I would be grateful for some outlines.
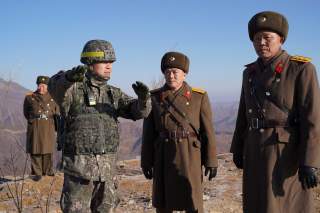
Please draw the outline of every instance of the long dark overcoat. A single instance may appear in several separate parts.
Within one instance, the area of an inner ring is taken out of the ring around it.
[[[186,209],[198,209],[199,213],[203,211],[203,204],[202,169],[202,165],[210,167],[217,167],[216,147],[211,108],[208,96],[205,91],[192,88],[185,83],[183,87],[175,94],[165,86],[152,92],[152,110],[148,117],[144,122],[141,162],[141,167],[152,167],[154,171],[153,182],[153,205],[157,208],[166,208],[179,210]],[[201,141],[196,135],[195,130],[199,132],[201,136]],[[189,133],[188,137],[182,135],[183,129],[185,134]],[[168,106],[169,102],[173,104]]]
[[[303,165],[320,168],[320,102],[319,87],[315,67],[306,58],[292,57],[282,50],[277,57],[267,65],[263,66],[259,59],[254,63],[247,65],[243,75],[243,82],[236,127],[230,152],[243,155],[244,159],[243,178],[243,208],[245,213],[307,213],[314,212],[312,190],[303,190],[298,178],[298,168]]]
[[[53,114],[59,114],[59,107],[52,98],[49,93],[42,95],[37,92],[32,92],[34,93],[27,94],[24,101],[24,115],[28,122],[27,129],[27,134],[26,149],[27,153],[34,154],[46,154],[53,153],[56,142],[56,135]]]

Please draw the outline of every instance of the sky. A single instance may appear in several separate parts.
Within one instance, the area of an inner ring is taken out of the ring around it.
[[[300,55],[311,57],[316,68],[320,71],[320,29],[319,25],[320,15],[320,1],[316,0],[226,0],[222,1],[206,0],[105,0],[53,0],[49,1],[41,0],[2,0],[0,10],[0,24],[1,28],[0,39],[1,49],[0,78],[14,81],[26,88],[32,90],[36,88],[35,80],[38,75],[45,75],[52,76],[60,70],[67,70],[80,64],[80,54],[85,43],[92,39],[102,39],[110,41],[114,47],[117,59],[113,66],[113,73],[109,83],[120,88],[130,95],[134,95],[131,85],[136,81],[141,81],[150,86],[155,81],[161,79],[160,61],[163,54],[169,51],[178,51],[187,55],[190,59],[190,71],[187,77],[187,81],[191,86],[205,89],[213,100],[219,102],[238,101],[244,65],[253,62],[257,57],[248,36],[247,25],[251,17],[256,13],[267,10],[272,10],[283,14],[287,17],[289,24],[289,32],[288,37],[283,47],[290,55]]]

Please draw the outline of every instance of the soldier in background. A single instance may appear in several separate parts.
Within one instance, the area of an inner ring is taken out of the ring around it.
[[[139,99],[134,99],[123,93],[120,89],[106,83],[110,79],[113,63],[116,59],[114,50],[110,42],[102,40],[91,40],[86,43],[81,54],[81,62],[86,66],[79,66],[65,72],[61,71],[52,77],[49,84],[49,90],[60,105],[65,124],[63,150],[63,161],[64,181],[61,198],[61,207],[64,212],[109,212],[117,206],[119,199],[116,194],[115,181],[116,154],[119,143],[119,138],[118,117],[135,120],[147,117],[151,109],[150,93],[148,87],[139,81],[132,85],[132,86]]]
[[[141,156],[141,166],[144,174],[147,179],[153,179],[153,206],[157,209],[157,213],[170,213],[176,210],[184,210],[189,213],[203,213],[203,194],[202,179],[203,177],[202,166],[205,166],[205,174],[210,180],[217,175],[217,166],[216,146],[212,113],[209,99],[207,93],[203,90],[191,87],[184,81],[189,70],[189,58],[180,52],[168,52],[162,57],[161,64],[161,69],[164,75],[166,82],[164,86],[151,92],[152,102],[152,110],[149,116],[144,120]]]
[[[31,174],[34,175],[34,180],[40,180],[42,175],[54,176],[53,166],[53,162],[52,155],[54,151],[56,136],[54,118],[55,115],[59,114],[59,110],[58,106],[52,98],[47,89],[47,85],[49,81],[49,77],[45,76],[38,76],[36,82],[38,86],[36,91],[26,95],[24,102],[24,115],[28,122],[27,129],[27,136],[26,149],[27,153],[30,153],[31,161]]]
[[[278,213],[282,212],[299,213],[304,212],[308,213],[315,212],[311,188],[317,186],[316,168],[320,168],[320,100],[319,87],[315,68],[310,59],[305,57],[292,56],[282,49],[288,33],[288,22],[284,16],[276,12],[266,11],[253,16],[248,25],[249,35],[258,56],[256,61],[247,65],[243,75],[242,89],[236,125],[231,148],[235,165],[243,171],[243,211],[247,213]]]

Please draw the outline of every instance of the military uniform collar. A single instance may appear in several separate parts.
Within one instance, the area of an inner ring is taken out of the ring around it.
[[[245,65],[249,71],[250,72],[251,72],[258,69],[264,70],[270,67],[273,72],[281,71],[285,68],[283,68],[286,63],[287,59],[288,61],[289,56],[285,50],[281,50],[275,57],[270,60],[267,64],[263,64],[262,60],[259,57],[255,62]]]
[[[96,78],[92,73],[88,72],[87,74],[86,72],[86,76],[88,80],[88,83],[93,86],[98,87],[103,87],[107,85],[107,81],[103,80],[97,79]]]
[[[181,96],[189,100],[191,99],[192,89],[186,82],[183,82],[183,84],[179,90],[174,93],[166,84],[162,87],[161,95],[161,99],[165,99],[168,96],[175,96],[173,97]]]
[[[274,73],[275,69],[281,66],[283,66],[288,57],[288,55],[286,51],[284,50],[280,50],[278,54],[275,56],[269,61],[265,64],[263,64],[262,60],[259,58],[257,61],[257,62],[259,66],[262,70],[268,68],[269,66]]]

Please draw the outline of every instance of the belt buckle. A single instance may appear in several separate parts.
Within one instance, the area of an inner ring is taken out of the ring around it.
[[[259,119],[257,118],[252,118],[251,121],[251,127],[254,129],[258,129],[259,127]]]
[[[175,139],[177,138],[177,133],[178,132],[175,131],[171,132],[171,136],[173,136],[170,138]]]
[[[182,132],[182,138],[186,138],[186,131],[184,129]]]

